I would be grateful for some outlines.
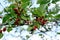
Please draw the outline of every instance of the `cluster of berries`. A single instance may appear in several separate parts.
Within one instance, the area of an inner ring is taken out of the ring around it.
[[[37,21],[43,25],[46,24],[47,20],[44,19],[44,16],[40,17],[36,17],[36,21]]]
[[[14,25],[19,25],[20,18],[19,20],[19,18],[15,18],[17,19],[15,20]]]

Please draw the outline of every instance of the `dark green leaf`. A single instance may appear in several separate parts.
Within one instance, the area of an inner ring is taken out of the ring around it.
[[[4,36],[2,35],[4,34],[0,33],[0,39]]]
[[[58,1],[60,1],[60,0],[52,0],[52,3],[56,3]]]
[[[42,34],[39,34],[39,36],[42,36]]]
[[[57,32],[57,34],[60,34],[60,32]]]
[[[10,16],[10,14],[6,14],[3,18],[3,23],[4,23],[9,20]]]

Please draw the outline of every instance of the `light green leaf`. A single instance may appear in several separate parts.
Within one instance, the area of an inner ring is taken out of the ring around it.
[[[3,13],[1,12],[0,12],[1,15]]]
[[[21,19],[26,20],[30,20],[30,17],[28,16],[24,16],[22,13],[21,18]]]
[[[34,27],[28,27],[27,31],[28,30],[29,31]]]
[[[12,27],[8,27],[7,31],[10,32],[12,29]]]
[[[24,10],[27,6],[28,6],[30,2],[25,2],[27,3],[22,3],[21,6]],[[25,1],[26,0],[24,0],[24,1]]]
[[[42,10],[39,8],[35,9],[33,10],[35,11],[31,11],[33,15],[34,15],[38,16],[36,17],[45,16],[45,14],[44,10]]]

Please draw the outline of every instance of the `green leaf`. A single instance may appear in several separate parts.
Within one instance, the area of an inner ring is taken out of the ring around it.
[[[60,32],[57,32],[57,34],[60,34]]]
[[[7,8],[11,8],[9,9],[13,8],[16,8],[16,5],[12,4]]]
[[[0,39],[4,36],[2,35],[4,34],[0,33]]]
[[[25,3],[31,1],[29,0],[21,0],[22,3]]]
[[[6,14],[3,18],[3,23],[4,23],[9,20],[10,16],[10,14]]]
[[[8,27],[7,31],[10,32],[12,29],[12,27]]]
[[[20,20],[20,23],[21,25],[24,24],[24,20]]]
[[[58,1],[60,1],[60,0],[52,0],[52,3],[56,3]]]
[[[11,17],[13,17],[17,18],[17,14],[15,13],[13,9],[10,10]]]
[[[45,16],[45,14],[44,10],[40,9],[42,8],[36,8],[38,9],[33,9],[33,11],[31,11],[33,15],[34,15],[38,16],[36,17]]]
[[[5,12],[12,12],[10,11],[14,9],[12,8],[16,8],[16,5],[12,4],[11,5],[5,8],[4,9]]]
[[[5,12],[11,13],[10,14],[11,17],[15,17],[16,19],[17,16],[14,10],[12,9],[15,8],[15,7],[12,3],[10,6],[5,8]]]
[[[0,12],[1,15],[3,13],[1,12]]]
[[[9,26],[10,25],[14,24],[15,21],[13,20],[9,22]]]
[[[36,28],[40,28],[40,26],[39,22],[36,21],[32,23],[38,27]]]
[[[24,16],[22,16],[20,17],[24,20],[26,20],[28,19]]]
[[[28,30],[29,31],[34,27],[28,27],[27,31]]]
[[[27,35],[26,35],[27,39],[31,36]]]
[[[30,20],[30,17],[26,15],[26,16],[22,14],[21,17],[21,19],[26,20]]]
[[[49,3],[51,1],[49,0],[38,0],[37,4],[38,3],[42,5],[43,4]]]
[[[5,8],[4,9],[5,12],[10,12],[11,10],[12,9],[7,7]]]
[[[42,34],[39,34],[39,36],[42,36]]]
[[[56,19],[60,19],[60,14],[57,15],[53,17]]]
[[[21,6],[24,10],[27,6],[28,6],[30,2],[25,2],[27,3],[22,3]],[[24,0],[24,1],[25,1],[26,0]]]
[[[30,3],[30,0],[21,0],[22,4],[21,2],[21,6],[24,10]]]

